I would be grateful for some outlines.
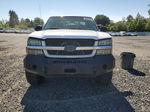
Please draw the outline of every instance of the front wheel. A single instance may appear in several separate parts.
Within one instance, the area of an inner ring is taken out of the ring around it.
[[[109,72],[109,73],[102,74],[96,77],[95,79],[96,83],[99,83],[103,85],[107,85],[106,86],[110,84],[112,79],[113,72]]]
[[[32,73],[25,71],[27,82],[31,85],[35,86],[40,84],[44,78],[44,77],[36,75]]]

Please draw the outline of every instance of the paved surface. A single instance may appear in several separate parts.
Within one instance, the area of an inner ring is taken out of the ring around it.
[[[131,112],[135,111],[140,112],[150,112],[150,56],[150,52],[147,51],[150,49],[150,37],[113,37],[114,53],[116,60],[116,67],[114,70],[114,74],[112,82],[108,87],[105,87],[95,83],[92,79],[76,78],[58,78],[48,79],[41,85],[37,87],[33,87],[28,84],[25,79],[23,65],[23,59],[25,55],[25,47],[27,38],[27,34],[6,34],[2,33],[4,34],[0,34],[0,112],[17,112],[21,111],[28,112]],[[120,59],[119,54],[124,51],[129,51],[133,52],[137,55],[134,66],[134,70],[130,71],[125,71],[120,68]]]

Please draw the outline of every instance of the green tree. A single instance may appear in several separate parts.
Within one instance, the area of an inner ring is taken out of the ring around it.
[[[115,31],[115,24],[112,20],[109,25],[108,23],[107,29],[110,31]]]
[[[21,18],[20,23],[21,24],[17,25],[17,28],[23,29],[34,28],[33,21],[27,18],[26,19],[22,18]]]
[[[117,31],[126,31],[127,30],[127,26],[125,21],[120,21],[116,23],[115,22],[114,30]]]
[[[149,8],[148,12],[149,18],[150,16],[150,10]]]
[[[25,24],[25,19],[23,18],[21,18],[19,25],[16,25],[15,28],[20,29],[28,29],[28,28]]]
[[[127,22],[132,22],[134,19],[132,15],[128,15],[127,18]]]
[[[43,19],[42,19],[38,17],[34,18],[34,22],[33,20],[34,27],[35,27],[39,25],[43,26],[44,22]]]
[[[146,22],[145,29],[146,31],[150,31],[150,19],[147,19],[147,24]]]
[[[25,18],[21,18],[20,23],[20,25],[23,25],[25,20],[23,19]]]
[[[18,16],[15,11],[11,10],[9,12],[9,17],[10,15],[9,20],[9,25],[10,27],[14,27],[19,24],[19,21]]]
[[[24,21],[24,25],[30,28],[32,27],[32,25],[30,19],[26,18]]]
[[[7,20],[4,20],[0,21],[0,28],[9,28],[9,24]]]
[[[97,24],[101,24],[105,26],[109,24],[110,22],[110,21],[109,17],[108,17],[104,15],[96,15],[94,19]]]
[[[34,23],[31,19],[31,27],[34,28]]]
[[[131,32],[135,32],[136,30],[136,21],[134,20],[128,23],[127,24],[127,31]]]
[[[135,21],[136,21],[136,26],[135,24],[136,30],[136,31],[140,32],[145,31],[146,19],[138,13]]]
[[[126,21],[127,27],[127,31],[132,32],[134,32],[136,29],[136,22],[132,15],[129,15],[127,18],[127,23]]]

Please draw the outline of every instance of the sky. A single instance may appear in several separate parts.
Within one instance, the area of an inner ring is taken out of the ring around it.
[[[134,16],[135,17],[136,16],[138,12],[145,17],[148,17],[148,13],[147,12],[150,8],[150,6],[147,5],[150,4],[150,0],[0,0],[0,20],[5,19],[3,20],[8,20],[9,18],[8,10],[14,10],[17,14],[19,18],[19,19],[24,18],[34,19],[36,17],[41,17],[46,22],[49,17],[52,16],[63,16],[67,15],[72,16],[78,15],[79,16],[90,16],[94,18],[96,14],[103,14],[107,16],[112,20],[116,22],[120,20],[122,20],[122,18],[126,17],[130,14]]]

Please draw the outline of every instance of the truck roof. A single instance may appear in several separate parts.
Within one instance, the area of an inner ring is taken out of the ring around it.
[[[93,18],[89,16],[50,16],[50,18],[55,18],[66,17],[71,18],[69,17],[80,18]]]

